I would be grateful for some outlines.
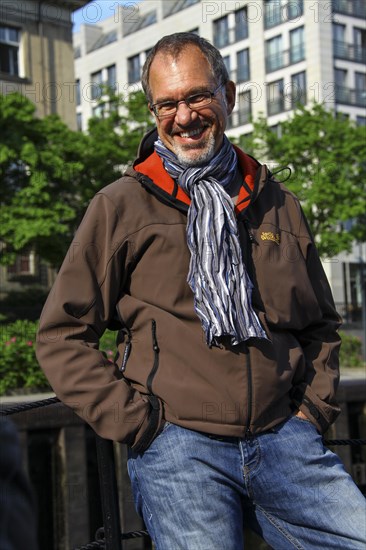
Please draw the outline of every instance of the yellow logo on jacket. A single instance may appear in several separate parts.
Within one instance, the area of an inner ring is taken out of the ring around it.
[[[271,232],[262,232],[261,235],[261,240],[265,241],[266,240],[267,240],[275,242],[278,246],[280,243],[280,234],[278,233],[275,234]]]

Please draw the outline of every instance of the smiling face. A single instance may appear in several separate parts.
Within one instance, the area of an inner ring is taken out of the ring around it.
[[[206,164],[221,147],[228,116],[231,112],[235,103],[235,86],[233,82],[229,82],[218,90],[210,104],[198,110],[192,110],[183,102],[178,105],[177,112],[172,116],[160,119],[156,118],[157,127],[160,138],[166,147],[176,154],[181,165],[186,166],[194,166]],[[149,74],[149,81],[153,103],[168,101],[178,101],[203,91],[214,91],[221,83],[216,81],[206,58],[199,48],[194,45],[187,45],[180,53],[177,58],[168,54],[158,53],[152,62]]]

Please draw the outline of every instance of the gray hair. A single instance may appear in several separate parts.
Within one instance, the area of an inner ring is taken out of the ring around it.
[[[141,80],[143,89],[148,101],[152,103],[152,95],[149,80],[150,67],[157,53],[161,53],[169,55],[176,59],[182,51],[189,45],[194,45],[198,47],[205,56],[208,62],[214,76],[218,84],[229,82],[229,76],[221,54],[218,49],[213,46],[209,41],[192,32],[181,32],[165,36],[159,40],[149,53],[143,67]]]

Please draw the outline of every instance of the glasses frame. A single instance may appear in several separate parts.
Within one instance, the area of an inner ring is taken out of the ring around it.
[[[200,93],[197,93],[191,95],[185,98],[175,101],[170,102],[175,104],[175,111],[168,114],[159,115],[157,111],[157,106],[162,105],[169,102],[161,102],[155,103],[150,105],[150,109],[159,120],[162,119],[171,117],[175,116],[178,110],[178,105],[181,103],[185,103],[189,109],[193,111],[198,110],[207,106],[211,104],[213,99],[217,94],[220,88],[221,88],[227,83],[223,82],[216,88],[212,92],[208,90],[201,92],[202,93],[206,93],[211,94],[208,102],[201,106],[194,107],[192,108],[189,104],[189,99],[196,95],[200,95]]]

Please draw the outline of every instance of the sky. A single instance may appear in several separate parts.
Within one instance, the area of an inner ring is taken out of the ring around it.
[[[72,16],[74,25],[73,32],[79,32],[81,24],[85,23],[88,24],[97,24],[101,21],[109,17],[113,16],[118,7],[122,5],[128,5],[132,7],[142,0],[93,0],[82,8],[73,12]]]

